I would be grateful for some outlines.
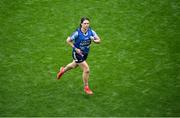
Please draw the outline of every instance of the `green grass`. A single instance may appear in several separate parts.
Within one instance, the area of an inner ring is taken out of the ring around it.
[[[89,116],[104,116],[106,117],[115,116],[180,116],[180,96],[179,92],[180,88],[180,69],[179,38],[180,2],[177,0],[102,0],[95,1],[91,0],[21,0],[17,1],[11,0],[1,0],[0,3],[0,116]],[[79,19],[84,16],[90,17],[91,21],[91,26],[98,34],[102,40],[101,45],[92,44],[90,54],[87,60],[91,71],[89,83],[94,92],[94,96],[88,96],[83,93],[83,83],[81,77],[82,71],[78,68],[67,73],[63,76],[62,80],[57,81],[55,78],[59,67],[67,64],[72,61],[71,52],[71,48],[66,44],[65,40],[79,25]]]

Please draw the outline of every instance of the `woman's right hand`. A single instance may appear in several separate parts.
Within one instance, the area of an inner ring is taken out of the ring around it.
[[[85,56],[83,55],[81,50],[77,48],[75,48],[76,53],[77,53],[82,56]]]

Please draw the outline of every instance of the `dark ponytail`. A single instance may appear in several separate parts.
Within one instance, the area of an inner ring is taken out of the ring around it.
[[[81,27],[81,23],[82,23],[86,20],[90,21],[90,19],[86,17],[82,17],[80,23],[80,29]]]

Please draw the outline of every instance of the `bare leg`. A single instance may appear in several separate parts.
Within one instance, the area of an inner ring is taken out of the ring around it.
[[[86,93],[87,94],[92,95],[93,93],[89,87],[88,84],[89,74],[90,70],[89,72],[89,67],[86,61],[83,62],[78,64],[82,69],[83,71],[83,75],[82,75],[84,83],[84,90]]]
[[[83,77],[84,86],[88,86],[89,72],[90,72],[89,67],[86,61],[83,62],[78,64],[82,69],[83,71],[82,79]]]
[[[64,71],[64,73],[72,69],[77,67],[79,65],[74,61],[65,66]]]
[[[72,62],[67,65],[65,66],[67,67],[61,67],[59,72],[57,74],[57,79],[60,79],[63,74],[68,71],[72,69],[77,67],[79,65],[75,63],[77,62],[74,61]]]

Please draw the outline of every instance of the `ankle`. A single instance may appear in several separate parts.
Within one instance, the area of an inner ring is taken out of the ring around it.
[[[89,87],[88,83],[86,83],[85,82],[84,87]]]

